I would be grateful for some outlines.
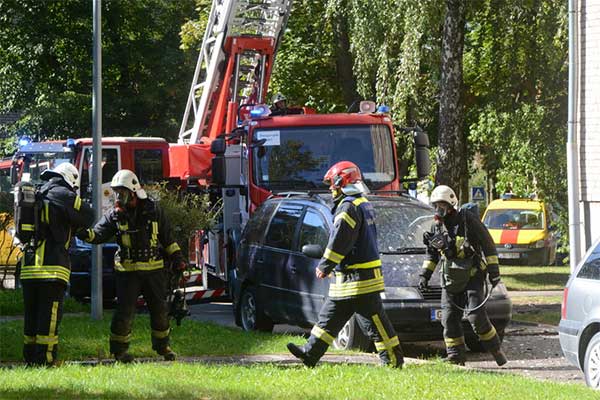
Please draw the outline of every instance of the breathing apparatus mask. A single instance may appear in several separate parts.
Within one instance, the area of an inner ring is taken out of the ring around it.
[[[113,192],[115,207],[118,208],[124,209],[129,206],[129,203],[133,201],[134,196],[135,196],[133,192],[128,189],[121,187],[117,188],[113,188]]]
[[[453,207],[449,204],[445,202],[441,201],[439,202],[433,203],[433,204],[435,211],[435,219],[438,221],[443,221],[445,217],[452,213],[453,209]]]

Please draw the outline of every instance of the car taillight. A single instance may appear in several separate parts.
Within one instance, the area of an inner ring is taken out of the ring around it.
[[[563,293],[563,299],[561,305],[561,319],[566,319],[566,314],[568,294],[568,289],[566,286]]]

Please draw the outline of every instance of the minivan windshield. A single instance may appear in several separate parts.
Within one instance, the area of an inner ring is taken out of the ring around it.
[[[540,230],[544,229],[544,223],[543,212],[540,210],[528,209],[500,209],[496,210],[488,210],[483,221],[484,225],[489,229],[514,230]]]
[[[374,124],[370,125],[302,127],[295,127],[276,129],[255,130],[254,141],[264,140],[264,144],[253,148],[252,155],[254,184],[270,190],[327,188],[322,182],[325,174],[332,165],[340,161],[348,160],[358,164],[366,184],[373,190],[378,189],[392,182],[395,176],[393,145],[389,129],[386,125]]]
[[[409,204],[399,204],[396,202],[372,202],[375,208],[379,250],[382,254],[400,254],[421,253],[425,253],[425,247],[423,243],[423,234],[430,229],[433,222],[433,212],[428,209]]]

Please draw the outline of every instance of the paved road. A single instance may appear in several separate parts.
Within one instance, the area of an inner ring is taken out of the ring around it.
[[[503,347],[510,361],[507,365],[501,368],[497,367],[488,354],[469,353],[467,367],[472,368],[518,374],[534,378],[550,380],[560,382],[571,382],[584,384],[583,375],[581,371],[566,361],[562,354],[555,327],[547,325],[539,326],[512,323],[507,329]],[[192,313],[191,319],[202,321],[207,321],[226,326],[235,327],[230,303],[214,303],[189,306]],[[403,347],[407,357],[418,358],[441,356],[444,351],[443,341],[433,342],[403,343]],[[301,335],[306,333],[307,331],[297,327],[286,325],[276,325],[274,331],[278,333],[295,333]]]

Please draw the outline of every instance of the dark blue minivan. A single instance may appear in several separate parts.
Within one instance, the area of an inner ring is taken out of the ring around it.
[[[315,244],[325,250],[332,225],[331,196],[300,194],[291,194],[287,196],[269,199],[253,214],[242,235],[237,252],[233,296],[236,323],[246,330],[271,331],[274,324],[283,323],[309,328],[317,321],[320,308],[328,292],[329,280],[316,279],[315,270],[319,260],[314,254]],[[419,274],[426,250],[422,242],[423,233],[430,228],[433,217],[433,208],[407,196],[367,196],[375,209],[379,248],[386,289],[381,295],[386,312],[402,340],[414,341],[442,339],[441,312],[441,290],[439,274],[435,273],[427,290],[418,289]],[[495,289],[487,305],[488,314],[501,337],[511,317],[512,305],[504,285],[500,284]],[[341,331],[335,343],[336,347],[370,349],[370,343],[352,318]],[[481,345],[465,318],[465,339],[471,350],[481,350]]]

